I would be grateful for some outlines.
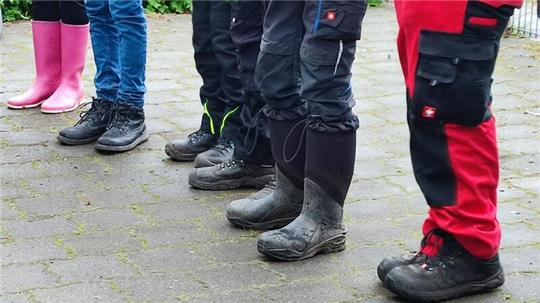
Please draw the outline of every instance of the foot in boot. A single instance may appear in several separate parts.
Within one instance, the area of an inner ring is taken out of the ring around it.
[[[275,172],[273,166],[253,164],[232,158],[225,162],[211,167],[196,168],[189,176],[188,182],[193,188],[208,190],[227,190],[245,187],[261,188],[273,178]]]
[[[296,187],[292,183],[277,167],[276,170],[277,179],[275,186],[271,183],[259,192],[247,198],[231,202],[227,208],[226,217],[234,225],[239,227],[246,228],[266,230],[280,228],[285,226],[294,220],[301,212],[303,204],[303,190]]]
[[[426,302],[446,300],[476,293],[484,292],[501,286],[504,282],[503,270],[497,255],[489,260],[482,260],[470,254],[449,234],[445,234],[441,248],[435,256],[429,257],[423,262],[400,266],[393,269],[387,273],[384,283],[385,287],[400,297],[418,302]]]
[[[412,254],[408,255],[394,256],[386,258],[378,265],[377,272],[379,279],[384,282],[387,274],[393,269],[402,265],[419,264],[425,262],[429,256],[422,251],[426,245],[432,245],[432,236],[440,237],[445,233],[439,229],[434,229],[426,234],[422,240],[421,244],[421,248],[419,252]]]
[[[143,109],[135,106],[121,104],[117,104],[117,108],[113,112],[107,131],[98,139],[95,148],[100,151],[115,152],[123,152],[131,150],[140,144],[148,140],[149,136],[146,129],[144,112]]]
[[[88,144],[96,141],[106,131],[112,112],[113,103],[105,100],[94,98],[90,109],[81,113],[81,119],[77,122],[75,126],[67,128],[61,131],[57,137],[58,141],[67,145],[77,145]]]
[[[170,142],[166,144],[165,150],[166,154],[173,160],[178,161],[193,161],[196,157],[199,154],[206,151],[212,147],[217,144],[217,138],[209,132],[205,130],[201,129],[187,136],[187,138],[176,140]]]
[[[296,219],[286,226],[278,230],[270,231],[261,234],[258,241],[258,251],[268,257],[282,260],[291,261],[306,259],[311,257],[319,253],[331,253],[341,251],[345,249],[345,239],[346,231],[342,224],[342,219],[343,209],[338,203],[328,196],[329,195],[310,179],[306,178],[304,188],[304,195],[303,208],[301,213]]]
[[[225,140],[212,147],[206,151],[201,153],[197,155],[194,161],[194,168],[205,167],[209,167],[226,162],[228,160],[232,157],[233,153],[233,146],[232,142]]]

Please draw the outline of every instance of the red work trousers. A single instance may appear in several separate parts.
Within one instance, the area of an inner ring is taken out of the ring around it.
[[[395,0],[395,6],[399,25],[398,48],[407,89],[408,117],[411,155],[415,177],[430,207],[429,214],[423,225],[424,234],[435,228],[439,228],[453,235],[464,248],[472,254],[483,259],[489,259],[497,253],[501,236],[500,226],[496,216],[497,204],[497,188],[499,175],[498,152],[496,141],[495,122],[490,109],[492,100],[491,91],[492,75],[501,37],[514,8],[521,6],[522,1],[497,1]]]

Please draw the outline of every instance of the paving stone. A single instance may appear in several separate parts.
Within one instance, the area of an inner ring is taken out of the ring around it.
[[[68,284],[80,282],[96,282],[106,280],[110,280],[119,277],[131,276],[135,274],[128,265],[119,261],[117,257],[113,255],[106,256],[92,256],[80,257],[74,260],[66,260],[51,262],[49,268],[51,272],[61,277],[62,283]]]
[[[97,283],[82,283],[60,287],[34,291],[36,298],[39,302],[69,302],[92,303],[96,302],[111,303],[116,303],[125,302],[124,298],[118,293],[112,290],[109,282],[101,282]]]
[[[42,239],[36,239],[26,240],[18,239],[12,243],[7,244],[2,246],[0,253],[2,261],[2,264],[10,264],[15,263],[19,264],[30,263],[52,259],[67,259],[68,257],[65,250],[56,245],[53,238],[46,238]],[[33,252],[30,255],[29,252]]]
[[[7,294],[20,292],[25,290],[55,285],[55,277],[46,272],[45,267],[39,264],[33,265],[14,265],[2,267],[2,275],[0,275],[0,285],[2,285],[2,293]]]

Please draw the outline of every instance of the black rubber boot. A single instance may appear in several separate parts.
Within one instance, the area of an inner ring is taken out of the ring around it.
[[[244,228],[260,229],[265,230],[284,227],[295,219],[301,213],[303,202],[303,185],[305,158],[305,121],[300,119],[292,121],[288,120],[282,121],[267,119],[271,133],[272,149],[276,163],[276,185],[273,192],[267,188],[263,190],[269,193],[263,197],[260,192],[249,198],[233,201],[227,208],[227,219],[234,225]]]
[[[57,137],[58,141],[63,144],[70,145],[77,145],[88,144],[94,142],[107,130],[107,126],[110,120],[113,106],[112,102],[94,98],[90,109],[81,114],[81,119],[72,127],[67,128],[61,131]]]
[[[228,205],[226,213],[227,218],[233,225],[244,228],[266,230],[284,227],[295,219],[302,212],[303,198],[303,191],[299,189],[281,172],[279,168],[276,168],[276,187],[272,190],[268,190],[269,186],[262,190],[266,195],[260,192],[255,194],[256,198],[250,197],[232,202]]]
[[[194,167],[196,168],[205,167],[209,167],[226,162],[228,160],[232,157],[234,149],[232,142],[227,140],[223,140],[217,144],[206,151],[201,153],[197,155],[194,161]]]
[[[208,131],[201,128],[197,131],[188,135],[187,138],[180,139],[172,141],[166,144],[165,149],[166,154],[173,160],[178,161],[193,161],[197,155],[206,151],[217,144],[217,137],[213,135]]]
[[[302,212],[293,222],[281,229],[262,233],[258,242],[258,251],[269,257],[290,261],[305,259],[320,253],[329,253],[342,251],[345,247],[345,237],[346,231],[342,223],[343,205],[352,177],[355,154],[355,133],[336,134],[324,134],[308,129],[306,143],[306,175],[304,183],[304,198]]]
[[[268,257],[288,261],[294,261],[309,258],[319,253],[331,253],[341,251],[345,249],[345,237],[346,231],[342,224],[342,219],[343,209],[339,204],[327,195],[327,193],[311,180],[306,177],[304,187],[304,204],[301,213],[296,219],[286,226],[280,229],[266,232],[260,235],[258,242],[258,251]]]
[[[435,235],[439,237],[445,232],[439,229],[434,229],[425,235],[423,239],[422,239],[420,251],[413,254],[407,255],[395,256],[386,258],[378,265],[377,272],[379,278],[383,283],[387,274],[393,269],[400,266],[404,265],[417,264],[425,262],[429,256],[422,252],[422,250],[429,243],[432,236]]]
[[[107,130],[97,141],[95,148],[100,151],[113,152],[123,152],[131,150],[137,146],[147,141],[149,137],[145,123],[145,117],[143,108],[124,104],[116,104],[116,109],[114,109],[113,115]]]
[[[275,173],[274,166],[253,164],[232,158],[221,164],[210,167],[195,168],[189,176],[188,182],[193,188],[207,190],[227,190],[246,187],[259,188],[263,188],[273,177]]]
[[[502,267],[499,261],[498,255],[488,260],[482,260],[468,253],[449,233],[443,237],[443,243],[437,255],[428,258],[423,262],[400,266],[393,269],[386,275],[384,286],[391,291],[402,298],[416,302],[429,302],[446,300],[491,290],[504,284],[504,275]]]

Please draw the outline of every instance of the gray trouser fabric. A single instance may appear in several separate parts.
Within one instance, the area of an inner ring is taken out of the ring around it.
[[[235,141],[234,157],[251,163],[268,164],[274,164],[270,144],[270,135],[268,129],[268,122],[266,116],[260,112],[266,103],[264,98],[256,86],[254,79],[254,74],[258,56],[260,51],[260,44],[263,30],[262,26],[264,15],[264,9],[262,0],[256,1],[235,1],[231,3],[232,10],[231,37],[236,49],[238,56],[238,66],[240,74],[240,78],[245,91],[245,104],[240,114],[241,126],[235,137]]]
[[[360,40],[361,24],[367,5],[366,0],[342,1],[276,1],[270,0],[265,2],[264,32],[255,74],[256,83],[267,100],[268,108],[265,113],[271,118],[278,120],[292,120],[302,117],[307,117],[309,127],[320,132],[352,132],[358,127],[358,121],[351,110],[355,103],[350,86],[351,70],[356,48],[356,40]]]
[[[230,140],[234,138],[241,124],[240,114],[244,100],[244,93],[237,64],[237,57],[230,33],[231,15],[231,4],[227,1],[193,1],[192,8],[193,40],[196,67],[203,80],[203,85],[200,89],[200,98],[203,105],[206,109],[206,113],[202,116],[201,129],[213,132],[216,136],[220,136]]]

